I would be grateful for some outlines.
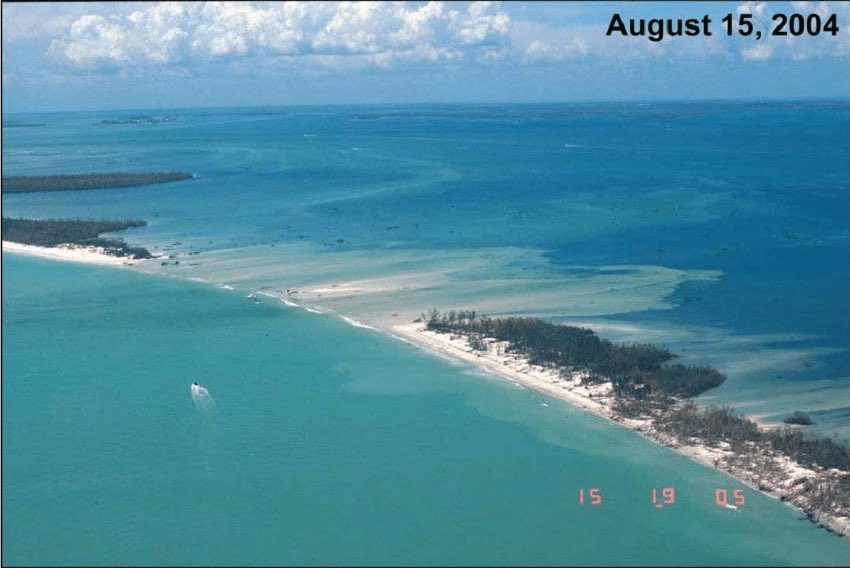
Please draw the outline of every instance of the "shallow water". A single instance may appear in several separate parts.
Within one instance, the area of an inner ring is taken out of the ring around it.
[[[742,407],[757,402],[759,415],[775,421],[787,414],[789,400],[799,400],[804,411],[821,414],[816,428],[846,438],[847,391],[848,345],[847,107],[842,102],[495,105],[444,105],[214,109],[15,115],[20,123],[50,123],[48,127],[6,129],[3,165],[14,174],[111,170],[182,170],[197,174],[191,182],[115,190],[3,196],[6,215],[142,217],[150,226],[126,232],[126,238],[167,254],[202,253],[156,270],[238,286],[247,291],[322,288],[369,279],[368,294],[300,296],[303,303],[381,324],[411,318],[428,308],[469,308],[493,315],[519,313],[558,319],[581,318],[597,325],[626,323],[635,331],[617,336],[635,342],[657,333],[686,360],[714,363],[730,375],[714,399]]]
[[[490,315],[522,313],[592,327],[606,338],[664,344],[688,363],[714,364],[730,377],[702,400],[732,405],[768,423],[802,409],[816,420],[812,430],[848,439],[848,267],[846,103],[748,103],[515,105],[174,110],[15,116],[48,127],[4,129],[4,173],[18,175],[98,171],[191,171],[196,180],[119,190],[3,195],[4,216],[141,217],[149,224],[121,236],[174,259],[136,267],[151,275],[3,256],[4,562],[58,564],[548,563],[848,564],[847,542],[798,519],[799,513],[766,497],[748,492],[748,506],[734,512],[713,507],[713,487],[736,482],[607,423],[512,384],[439,359],[373,330],[347,325],[336,314],[370,327],[406,322],[428,308],[471,308]],[[675,485],[680,499],[674,507],[657,511],[647,500],[652,488]],[[606,502],[600,509],[576,506],[577,489],[603,486]],[[201,383],[217,404],[199,410],[189,393],[192,381]],[[138,122],[136,114],[170,118]],[[259,291],[260,305],[244,299]],[[315,312],[287,308],[288,301]]]
[[[746,506],[734,512],[714,506],[713,489],[741,487],[728,476],[698,465],[627,430],[495,377],[482,377],[465,366],[422,355],[419,349],[371,330],[354,328],[334,316],[311,314],[273,302],[255,305],[238,292],[118,269],[82,266],[6,255],[3,260],[4,461],[3,494],[4,561],[13,564],[360,564],[364,563],[567,564],[847,564],[847,541],[804,521],[799,512],[747,488]],[[662,510],[652,506],[651,490],[674,486],[677,503]],[[196,408],[188,386],[197,380],[215,401],[215,407]],[[600,507],[578,505],[578,489],[601,488],[604,501]]]

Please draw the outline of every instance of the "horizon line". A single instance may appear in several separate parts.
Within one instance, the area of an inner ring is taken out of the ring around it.
[[[165,110],[199,110],[265,108],[368,107],[413,106],[435,105],[440,106],[494,106],[517,105],[529,106],[538,105],[637,104],[721,103],[765,103],[830,101],[850,103],[850,96],[823,96],[766,97],[749,98],[741,97],[695,98],[671,98],[568,100],[536,101],[432,101],[398,102],[306,103],[210,105],[206,106],[165,106],[143,107],[122,107],[91,109],[64,109],[2,110],[2,116],[33,113],[78,113]]]

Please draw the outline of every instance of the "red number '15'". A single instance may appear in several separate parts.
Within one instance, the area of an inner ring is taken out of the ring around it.
[[[600,506],[603,502],[603,498],[600,489],[596,488],[590,488],[588,492],[590,502],[592,506]],[[585,491],[583,488],[579,490],[578,502],[583,506],[585,502]]]

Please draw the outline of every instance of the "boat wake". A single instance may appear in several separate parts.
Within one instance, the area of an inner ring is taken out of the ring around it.
[[[215,401],[206,388],[194,381],[190,387],[190,393],[193,403],[197,410],[205,414],[209,414],[215,410]]]

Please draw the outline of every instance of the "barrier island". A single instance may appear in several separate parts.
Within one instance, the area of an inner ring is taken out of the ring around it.
[[[153,257],[145,247],[131,247],[119,238],[102,238],[101,234],[119,231],[134,227],[142,227],[147,225],[146,221],[133,219],[121,220],[48,219],[41,220],[2,217],[2,240],[27,245],[51,248],[63,245],[77,246],[115,257],[127,257],[133,259],[146,259]]]
[[[727,377],[711,366],[687,366],[673,362],[678,356],[657,345],[615,343],[597,336],[592,330],[525,317],[488,318],[466,310],[443,313],[432,309],[410,324],[393,326],[392,331],[424,347],[462,359],[522,385],[571,404],[629,428],[705,464],[727,472],[752,487],[798,507],[812,521],[836,533],[850,535],[850,454],[843,444],[831,438],[805,433],[799,425],[770,427],[756,423],[727,407],[697,405],[690,399],[722,384]]]
[[[96,173],[35,176],[10,176],[2,178],[2,191],[9,193],[22,193],[48,191],[67,191],[125,187],[149,185],[190,179],[194,176],[190,173],[178,172],[162,172],[158,173]]]

